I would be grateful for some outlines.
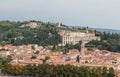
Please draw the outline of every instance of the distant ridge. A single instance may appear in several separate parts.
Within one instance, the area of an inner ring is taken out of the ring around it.
[[[113,33],[120,33],[120,30],[110,29],[98,28],[89,28],[89,29],[98,31],[102,32]],[[85,28],[82,26],[69,26],[71,29],[72,27],[79,28]]]
[[[90,28],[90,29],[102,32],[113,33],[120,33],[120,30],[110,29],[97,28]]]

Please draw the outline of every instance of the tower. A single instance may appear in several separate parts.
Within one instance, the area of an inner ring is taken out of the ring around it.
[[[59,21],[56,25],[57,27],[61,27],[61,23]]]
[[[82,38],[81,49],[81,56],[84,57],[85,53],[85,44],[88,43],[89,35],[88,26],[86,29],[86,33],[84,37]]]
[[[82,40],[81,47],[81,56],[84,57],[85,53],[84,47],[85,49],[85,44],[84,40]]]

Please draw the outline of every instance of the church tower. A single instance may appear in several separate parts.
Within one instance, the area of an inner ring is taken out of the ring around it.
[[[84,51],[85,47],[85,43],[83,39],[82,41],[81,46],[81,56],[84,57],[85,53],[85,49]]]
[[[89,39],[89,31],[87,26],[86,28],[86,33],[83,39],[82,38],[81,49],[81,56],[84,57],[85,53],[85,44],[87,43],[87,39]]]

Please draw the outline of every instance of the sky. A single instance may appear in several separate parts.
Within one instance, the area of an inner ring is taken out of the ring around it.
[[[47,22],[47,21],[52,22],[61,22],[69,26],[82,26],[87,27],[85,26],[96,28],[102,28],[115,29],[119,29],[120,31],[120,0],[0,0],[0,20],[5,20],[18,21],[33,20],[37,20]]]

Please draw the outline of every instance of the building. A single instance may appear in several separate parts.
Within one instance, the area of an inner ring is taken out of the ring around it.
[[[59,34],[61,39],[61,43],[63,46],[67,44],[74,44],[72,45],[79,43],[79,41],[85,40],[83,41],[88,42],[92,40],[100,40],[100,37],[96,37],[95,34],[96,33],[89,33],[87,30],[86,33],[77,31],[70,31],[66,30],[62,30],[58,32],[60,33]]]
[[[26,27],[35,28],[41,26],[41,23],[36,22],[32,21],[28,22],[27,22],[21,25],[21,27]]]
[[[120,70],[116,71],[116,76],[114,77],[120,77]]]
[[[57,23],[56,24],[57,27],[61,27],[61,24],[63,24],[59,22]]]

